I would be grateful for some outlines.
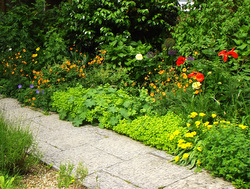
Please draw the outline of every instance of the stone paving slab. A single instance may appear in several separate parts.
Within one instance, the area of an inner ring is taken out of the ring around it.
[[[103,189],[143,189],[139,187],[130,182],[119,178],[120,177],[114,176],[104,171],[100,171],[87,176],[83,184],[90,189],[94,189],[98,188]]]
[[[147,189],[164,187],[169,185],[177,181],[192,175],[194,174],[194,171],[186,169],[185,167],[181,167],[177,165],[170,163],[164,159],[155,156],[150,154],[145,154],[133,159],[129,161],[125,161],[117,165],[104,169],[104,171],[117,176],[134,184],[142,188]]]
[[[107,137],[101,140],[97,141],[93,144],[92,145],[99,149],[122,159],[123,160],[129,160],[134,158],[140,155],[141,154],[149,153],[150,152],[155,151],[155,149],[144,145],[142,143],[132,140],[129,138],[128,137],[117,134],[111,137]]]
[[[214,178],[209,174],[205,171],[204,171],[200,173],[196,173],[186,178],[180,180],[166,187],[163,188],[166,189],[218,189],[232,189],[235,187],[232,187],[231,183],[229,183],[220,178]]]
[[[87,144],[80,147],[73,148],[68,150],[65,150],[56,154],[52,157],[51,158],[55,165],[60,165],[61,161],[62,163],[66,163],[69,161],[75,165],[77,166],[81,162],[88,167],[89,174],[99,171],[103,169],[122,162],[122,160],[114,156],[96,148],[90,145]]]

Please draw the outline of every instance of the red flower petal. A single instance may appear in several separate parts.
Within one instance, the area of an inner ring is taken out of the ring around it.
[[[188,75],[188,78],[196,76],[198,72],[196,71],[192,71],[192,73]]]
[[[186,58],[184,57],[179,57],[176,62],[177,66],[179,66],[185,62]]]
[[[220,52],[219,51],[218,56],[220,56],[225,55],[226,51],[227,50],[224,50]]]
[[[235,52],[233,52],[235,48],[234,46],[234,48],[226,54],[230,55],[235,58],[238,58],[238,54]]]
[[[204,79],[204,75],[202,73],[198,73],[196,76],[196,80],[199,82],[202,82]]]
[[[223,56],[223,59],[226,63],[227,59],[227,54],[226,54]]]
[[[192,72],[192,73],[188,75],[188,78],[192,77],[198,81],[198,82],[202,82],[204,79],[204,75],[202,73],[195,71]]]

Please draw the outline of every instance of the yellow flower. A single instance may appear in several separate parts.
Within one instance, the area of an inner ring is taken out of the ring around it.
[[[33,58],[38,56],[38,54],[33,54],[32,56]]]
[[[212,114],[212,118],[214,118],[218,116],[216,114]]]
[[[188,70],[185,68],[184,67],[182,71],[185,72]]]
[[[202,151],[201,147],[197,147],[197,150],[201,152]]]
[[[172,134],[175,136],[176,136],[181,132],[177,130]]]
[[[201,165],[201,161],[199,160],[197,160],[197,165],[200,166]]]
[[[209,129],[213,127],[212,125],[208,125],[207,128]]]
[[[198,52],[196,51],[193,53],[196,55],[198,55]]]
[[[143,59],[143,55],[141,54],[137,54],[135,58],[138,60],[142,60]]]
[[[205,122],[204,124],[203,122],[203,126],[205,126],[205,127],[209,125],[209,122]]]
[[[190,127],[191,124],[190,123],[186,123],[186,126],[189,127]]]
[[[193,146],[192,143],[188,142],[189,143],[186,143],[187,148],[188,147],[192,147]]]
[[[195,136],[191,133],[186,133],[185,136],[187,138],[191,138]]]
[[[190,132],[195,136],[197,134],[196,131],[192,131],[194,132]]]
[[[178,162],[180,158],[181,157],[177,156],[175,158],[175,162]]]
[[[177,142],[180,144],[181,144],[186,141],[183,139],[181,139]]]
[[[194,112],[193,111],[189,117],[191,118],[195,118],[198,114],[199,113]]]
[[[186,159],[190,156],[189,155],[188,153],[184,153],[182,159]]]
[[[241,125],[238,126],[243,129],[243,130],[247,128],[247,126]]]
[[[203,113],[199,113],[200,118],[201,117],[203,117],[207,114]]]
[[[213,122],[214,125],[218,125],[220,123],[218,122]]]
[[[40,47],[38,47],[37,46],[36,51],[39,51],[40,49]]]
[[[197,126],[198,126],[202,123],[200,121],[196,121],[195,124]]]
[[[164,92],[162,92],[162,95],[165,96],[167,94]]]

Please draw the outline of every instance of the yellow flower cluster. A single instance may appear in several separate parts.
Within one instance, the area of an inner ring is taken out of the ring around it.
[[[185,149],[193,147],[193,144],[190,142],[185,143],[185,140],[184,139],[180,139],[178,142],[178,147],[183,148],[181,149]]]
[[[194,131],[190,133],[186,133],[185,136],[186,138],[190,138],[194,137],[197,133]]]

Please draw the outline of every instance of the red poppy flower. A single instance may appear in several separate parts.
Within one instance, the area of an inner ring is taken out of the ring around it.
[[[192,73],[188,75],[188,78],[192,77],[198,81],[198,82],[202,82],[204,79],[204,75],[202,73],[195,71],[192,72]]]
[[[176,62],[177,66],[179,66],[185,62],[186,58],[184,57],[179,57]]]
[[[218,53],[218,56],[223,56],[223,59],[226,63],[228,56],[229,55],[235,58],[238,58],[238,54],[235,52],[233,52],[235,48],[235,46],[231,51],[227,52],[225,51],[227,50],[224,50]]]

